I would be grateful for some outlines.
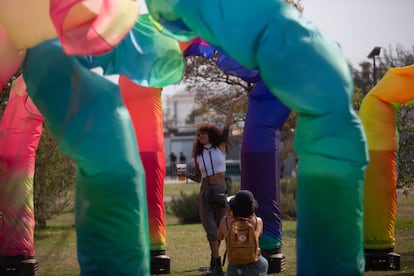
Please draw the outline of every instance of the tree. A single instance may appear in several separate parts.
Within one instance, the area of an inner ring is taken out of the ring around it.
[[[183,82],[188,92],[195,94],[195,101],[199,106],[189,115],[188,122],[193,122],[207,120],[216,122],[223,121],[224,117],[228,110],[229,106],[234,99],[247,95],[253,88],[255,84],[248,83],[237,77],[225,73],[216,66],[216,62],[220,54],[219,52],[211,60],[200,56],[192,56],[186,57],[186,68]],[[244,113],[240,113],[236,112],[235,117],[235,121],[244,121]]]
[[[208,108],[205,104],[201,103],[201,105],[197,108],[193,109],[185,121],[186,124],[195,124],[196,118],[199,117],[208,112]]]
[[[389,68],[396,67],[401,67],[410,65],[414,63],[414,58],[413,54],[409,51],[405,49],[400,45],[396,45],[395,47],[389,46],[388,45],[388,49],[382,47],[382,51],[381,57],[376,57],[376,71],[377,79],[380,80],[385,74]],[[349,64],[352,74],[355,86],[360,89],[364,94],[368,93],[370,89],[374,86],[373,79],[373,66],[372,62],[368,61],[364,61],[359,64],[360,69],[354,68],[352,64]]]
[[[413,188],[414,170],[414,127],[413,123],[414,113],[414,107],[411,105],[405,105],[401,105],[398,111],[398,131],[399,135],[397,152],[398,150],[398,187],[404,187]]]
[[[295,8],[301,12],[303,12],[304,8],[303,9],[302,2],[304,1],[300,0],[286,0],[284,1],[291,5],[295,7]]]
[[[372,69],[372,65],[370,62],[364,61],[359,64],[360,68],[360,70],[353,68],[351,64],[350,67],[353,78],[354,84],[356,89],[359,89],[362,94],[367,94],[372,87],[373,83],[371,79]]]
[[[34,184],[34,202],[36,223],[37,227],[43,228],[47,226],[47,220],[48,220],[65,211],[69,211],[73,210],[74,206],[75,186],[76,182],[75,177],[75,164],[68,158],[63,156],[58,146],[49,129],[45,125],[39,144],[36,157],[36,166]]]

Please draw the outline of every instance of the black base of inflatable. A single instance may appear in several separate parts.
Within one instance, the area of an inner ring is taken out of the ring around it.
[[[5,276],[39,276],[39,271],[38,263],[33,257],[27,256],[0,256],[0,275]]]
[[[267,260],[269,265],[267,274],[279,273],[285,270],[286,268],[286,259],[285,255],[281,253],[281,249],[279,248],[275,248],[277,249],[267,250],[262,250],[262,254]]]
[[[391,248],[387,250],[365,250],[365,271],[396,271],[400,270],[400,254],[393,252]]]
[[[151,273],[152,275],[165,274],[169,274],[170,272],[170,257],[166,255],[165,254],[165,250],[158,250],[156,251],[151,251]]]

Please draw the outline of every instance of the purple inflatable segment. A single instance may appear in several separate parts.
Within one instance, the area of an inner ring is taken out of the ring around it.
[[[263,234],[260,239],[260,248],[266,250],[279,249],[282,244],[282,219],[280,209],[280,162],[279,158],[280,148],[280,130],[290,113],[290,109],[285,106],[271,93],[263,82],[258,82],[249,97],[249,103],[244,130],[241,158],[241,189],[246,189],[252,191],[259,204],[257,215],[263,218],[264,224]]]

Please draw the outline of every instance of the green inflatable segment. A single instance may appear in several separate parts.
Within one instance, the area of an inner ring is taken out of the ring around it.
[[[98,67],[102,67],[105,75],[120,74],[126,76],[131,80],[144,86],[161,87],[177,83],[182,79],[184,71],[184,59],[178,44],[176,40],[161,33],[152,22],[148,14],[139,16],[134,26],[131,30],[117,46],[117,47],[107,54],[98,56],[88,56],[88,60],[83,62],[91,68]]]

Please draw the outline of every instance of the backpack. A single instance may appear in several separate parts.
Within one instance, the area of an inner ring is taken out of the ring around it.
[[[250,223],[249,218],[236,218],[232,223],[227,235],[226,240],[226,246],[228,262],[235,265],[246,265],[257,261],[259,251],[258,240],[256,236],[255,231],[257,224],[257,218],[256,221],[256,227],[255,227]]]

